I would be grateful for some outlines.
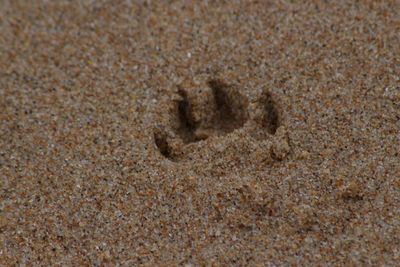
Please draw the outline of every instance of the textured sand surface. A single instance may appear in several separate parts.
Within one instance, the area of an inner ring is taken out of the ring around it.
[[[400,1],[309,1],[308,5],[300,1],[148,1],[0,1],[0,265],[121,266],[228,265],[303,265],[396,266],[400,261]]]

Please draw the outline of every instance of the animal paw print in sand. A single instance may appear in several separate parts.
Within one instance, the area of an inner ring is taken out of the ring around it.
[[[249,104],[247,97],[240,92],[240,87],[225,83],[221,80],[213,79],[202,86],[184,85],[179,86],[176,94],[169,105],[171,116],[155,130],[154,135],[155,144],[162,155],[173,161],[191,159],[193,154],[205,154],[200,151],[204,150],[219,157],[224,157],[223,150],[230,154],[235,153],[242,155],[249,154],[268,154],[267,158],[283,159],[289,151],[289,146],[287,141],[287,134],[283,131],[277,131],[281,124],[281,114],[273,98],[269,92],[264,92]],[[276,137],[276,132],[282,132]],[[283,140],[283,144],[276,144]]]

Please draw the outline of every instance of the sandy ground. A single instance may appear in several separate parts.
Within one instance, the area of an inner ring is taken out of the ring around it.
[[[275,265],[395,266],[400,260],[400,1],[338,1],[334,3],[293,1],[141,1],[0,1],[0,266],[115,266],[175,266],[235,266]]]

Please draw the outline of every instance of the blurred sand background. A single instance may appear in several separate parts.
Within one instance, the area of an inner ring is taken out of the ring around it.
[[[0,1],[0,266],[116,266],[176,266],[236,266],[275,265],[396,266],[400,260],[400,1],[216,1]]]

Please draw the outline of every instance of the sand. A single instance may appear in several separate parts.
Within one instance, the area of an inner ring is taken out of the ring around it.
[[[195,266],[396,266],[400,261],[400,1],[312,1],[306,4],[301,1],[142,1],[0,1],[0,266],[174,266],[178,265]]]

